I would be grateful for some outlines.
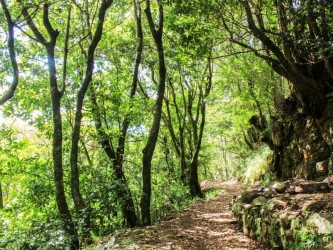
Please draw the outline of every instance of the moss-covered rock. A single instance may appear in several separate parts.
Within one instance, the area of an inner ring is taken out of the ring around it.
[[[287,187],[285,183],[283,182],[278,182],[276,183],[271,187],[276,191],[276,192],[281,193],[285,192]]]
[[[248,204],[250,203],[256,198],[260,195],[257,191],[246,191],[242,193],[238,199],[243,203],[248,203]]]
[[[264,196],[260,196],[256,198],[252,201],[251,205],[254,206],[260,207],[261,206],[265,205],[267,202],[267,198],[264,197]]]

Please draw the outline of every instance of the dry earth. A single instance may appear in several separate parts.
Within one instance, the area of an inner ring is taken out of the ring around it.
[[[227,182],[206,182],[202,183],[203,191],[212,188],[217,188],[221,189],[221,193],[214,199],[198,202],[191,205],[187,208],[175,213],[173,213],[156,225],[144,228],[134,229],[121,232],[103,239],[96,244],[94,249],[152,249],[165,250],[169,249],[180,250],[213,250],[236,249],[240,250],[253,249],[268,249],[245,236],[243,234],[239,228],[237,221],[230,210],[230,205],[233,196],[238,195],[241,191],[240,184],[236,181],[229,181]]]

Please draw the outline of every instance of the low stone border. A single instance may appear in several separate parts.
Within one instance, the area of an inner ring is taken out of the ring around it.
[[[333,193],[329,183],[319,182],[304,182],[296,183],[286,182],[284,183],[277,183],[267,188],[261,188],[254,190],[244,192],[239,196],[234,198],[232,209],[243,228],[244,234],[250,237],[269,245],[274,249],[286,249],[290,250],[313,249],[333,249]]]

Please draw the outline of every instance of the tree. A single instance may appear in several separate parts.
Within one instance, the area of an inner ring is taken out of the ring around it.
[[[163,120],[169,131],[176,154],[179,159],[180,169],[180,177],[183,183],[188,186],[190,191],[193,196],[200,196],[202,195],[199,183],[199,154],[201,150],[204,127],[206,119],[206,112],[208,97],[213,81],[213,48],[216,44],[216,38],[213,31],[216,24],[215,20],[211,18],[211,11],[215,8],[212,2],[201,1],[189,2],[175,1],[168,5],[172,14],[168,18],[166,37],[168,42],[167,51],[169,73],[167,81],[167,93],[165,97],[165,111],[163,115]]]
[[[64,44],[63,65],[63,80],[62,85],[59,89],[58,82],[57,64],[55,54],[56,45],[60,32],[51,25],[50,18],[50,5],[46,3],[43,6],[43,26],[48,36],[47,38],[37,26],[32,16],[29,12],[29,8],[20,1],[23,6],[22,13],[30,29],[34,35],[30,37],[41,44],[45,48],[47,56],[50,88],[52,105],[53,125],[52,151],[54,168],[54,179],[56,190],[56,200],[60,215],[63,220],[65,229],[72,240],[71,245],[71,249],[79,249],[79,243],[78,234],[73,221],[67,202],[64,189],[63,178],[63,135],[61,107],[61,102],[66,86],[66,80],[67,70],[66,66],[68,53],[68,42],[70,29],[71,13],[71,7],[69,6]],[[104,21],[107,9],[110,7],[113,1],[111,0],[102,2],[99,8],[96,29],[89,45],[87,56],[85,77],[82,84],[79,89],[76,101],[76,111],[74,121],[74,127],[72,132],[71,151],[70,161],[71,165],[71,186],[72,196],[77,214],[84,219],[83,232],[83,238],[90,238],[89,234],[90,227],[88,209],[82,197],[80,190],[80,186],[78,164],[78,146],[80,135],[82,112],[83,103],[86,92],[92,80],[94,65],[94,56],[96,48],[102,36]]]
[[[159,71],[159,78],[157,90],[157,95],[154,108],[154,115],[149,134],[147,142],[142,152],[143,153],[142,162],[142,174],[143,182],[141,199],[140,204],[141,208],[142,224],[146,226],[151,224],[150,210],[151,194],[151,171],[152,159],[157,141],[160,128],[160,123],[162,114],[162,110],[164,94],[165,90],[166,74],[166,70],[164,54],[163,43],[163,34],[164,16],[162,2],[159,0],[157,0],[158,8],[158,17],[159,19],[156,27],[152,14],[151,9],[151,5],[150,0],[146,0],[146,5],[145,12],[148,22],[151,34],[153,38],[158,56]]]
[[[329,14],[332,8],[332,4],[325,1],[281,1],[259,1],[255,2],[249,1],[243,1],[238,4],[228,3],[229,7],[224,8],[221,16],[224,27],[229,34],[232,42],[250,51],[263,60],[277,73],[288,80],[292,85],[291,99],[296,100],[289,102],[286,98],[284,106],[289,106],[288,118],[298,114],[297,118],[288,125],[286,119],[275,129],[279,131],[275,136],[280,135],[279,141],[285,142],[276,144],[279,152],[286,152],[294,135],[300,139],[303,153],[292,156],[294,163],[287,163],[288,154],[276,159],[276,164],[280,169],[275,169],[279,178],[290,178],[293,174],[292,165],[302,164],[304,168],[298,174],[311,179],[316,177],[315,164],[328,158],[331,153],[327,143],[332,144],[328,139],[327,129],[331,123],[330,102],[328,102],[332,88],[332,65],[329,45],[332,38],[327,34],[332,29]],[[305,129],[306,118],[311,126],[311,132],[318,137],[320,141],[314,141],[310,138],[305,138],[297,131],[293,131],[291,135],[288,132],[292,123],[304,123],[300,125]],[[312,143],[311,150],[306,149],[304,141]],[[240,8],[236,15],[230,13],[231,8]],[[323,154],[316,154],[319,150]],[[297,160],[300,156],[304,160]]]
[[[131,120],[130,114],[126,113],[122,121],[116,149],[113,148],[112,138],[109,138],[103,126],[100,110],[97,101],[97,97],[92,85],[91,87],[90,98],[93,106],[92,109],[96,130],[98,134],[100,143],[103,148],[105,153],[112,163],[113,170],[116,181],[119,182],[117,186],[117,196],[120,201],[122,208],[122,212],[129,226],[134,227],[138,225],[138,219],[136,215],[133,199],[125,175],[123,168],[124,154],[125,149],[126,137]],[[141,9],[140,5],[137,1],[133,1],[134,11],[134,16],[136,24],[137,41],[135,62],[134,63],[134,69],[132,83],[129,95],[130,101],[134,101],[134,97],[137,91],[139,68],[141,61],[143,46],[143,34],[141,20]],[[133,105],[131,103],[130,112]]]
[[[168,93],[165,98],[166,110],[163,117],[172,139],[173,144],[177,155],[180,159],[180,176],[183,183],[189,187],[190,191],[193,196],[202,196],[201,189],[199,183],[198,169],[199,163],[199,153],[201,149],[203,135],[206,118],[206,113],[207,99],[212,86],[212,63],[210,58],[207,58],[207,64],[204,68],[200,63],[191,67],[188,66],[183,68],[179,62],[179,75],[177,78],[181,81],[177,84],[180,88],[176,90],[175,81],[171,78],[168,79]]]

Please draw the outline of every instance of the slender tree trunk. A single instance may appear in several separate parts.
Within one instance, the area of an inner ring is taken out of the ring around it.
[[[0,181],[0,209],[3,209],[4,207],[3,194],[2,185]]]
[[[52,94],[53,112],[53,127],[54,125],[53,134],[53,141],[52,145],[53,149],[52,152],[54,167],[54,176],[56,195],[56,201],[60,216],[63,221],[64,226],[67,233],[71,238],[71,249],[79,249],[79,242],[77,232],[72,219],[67,202],[64,189],[63,178],[62,150],[62,125],[60,107],[60,99],[59,94]]]
[[[156,30],[150,7],[150,1],[146,0],[146,7],[145,11],[149,25],[151,33],[153,37],[158,55],[159,69],[159,81],[158,85],[157,98],[155,103],[154,112],[154,116],[147,143],[143,150],[142,167],[142,175],[143,181],[141,201],[140,200],[142,223],[144,226],[151,225],[150,207],[151,199],[151,175],[152,159],[158,137],[160,126],[160,122],[162,114],[162,110],[165,88],[166,72],[166,68],[164,59],[163,40],[162,42],[163,30],[163,8],[160,0],[158,0],[159,18],[159,22]]]
[[[67,203],[63,180],[63,139],[62,128],[61,105],[61,101],[64,88],[59,91],[57,80],[57,72],[55,60],[55,47],[59,32],[59,31],[53,29],[49,19],[49,4],[44,4],[43,9],[43,24],[50,38],[49,42],[35,25],[31,16],[28,12],[27,8],[22,8],[22,13],[26,20],[28,25],[38,41],[40,43],[45,47],[47,54],[50,90],[52,106],[53,133],[52,136],[52,154],[54,174],[55,190],[56,202],[58,209],[65,231],[70,238],[70,249],[74,250],[79,248],[79,241],[77,232]],[[19,0],[20,4],[23,1]]]
[[[52,152],[54,167],[54,177],[56,189],[56,201],[61,218],[63,221],[65,230],[71,239],[70,248],[73,249],[79,249],[79,241],[77,231],[74,224],[66,199],[64,186],[63,179],[63,152],[62,154],[63,146],[62,124],[61,109],[61,100],[64,93],[58,89],[57,80],[57,74],[54,51],[57,37],[59,33],[51,28],[52,32],[50,30],[51,42],[46,44],[45,46],[47,50],[48,59],[49,79],[50,84],[52,105],[53,123],[53,135]],[[48,5],[44,5],[44,15],[48,16]]]
[[[59,212],[64,225],[65,230],[71,239],[71,249],[79,249],[79,241],[77,232],[75,227],[73,221],[67,202],[65,194],[63,179],[63,158],[62,151],[63,147],[62,145],[63,141],[62,128],[61,107],[61,103],[62,93],[56,88],[53,86],[57,86],[56,79],[56,70],[54,56],[54,47],[52,48],[48,48],[48,63],[50,75],[51,95],[52,104],[53,124],[52,153],[54,168],[54,176],[56,196],[56,201]]]
[[[172,140],[176,153],[180,160],[180,178],[183,184],[186,185],[188,184],[188,176],[187,172],[188,168],[186,160],[186,156],[185,139],[184,132],[186,120],[187,112],[186,107],[186,103],[183,86],[180,79],[181,92],[183,105],[185,107],[182,114],[177,101],[175,90],[173,84],[171,80],[169,80],[169,89],[170,89],[173,102],[173,106],[176,114],[178,126],[178,134],[175,133],[173,125],[169,101],[166,97],[165,101],[167,112],[163,117],[170,133]]]
[[[190,173],[189,184],[191,195],[195,197],[196,196],[201,197],[203,196],[199,182],[198,169],[199,162],[197,156],[195,156],[190,165]]]
[[[189,183],[190,191],[192,196],[197,196],[201,197],[203,196],[199,182],[198,170],[199,162],[199,153],[201,149],[203,135],[206,118],[206,102],[205,98],[209,95],[212,85],[212,65],[211,60],[212,59],[208,58],[208,65],[207,63],[208,71],[208,77],[207,82],[203,90],[203,86],[199,86],[199,97],[196,115],[194,119],[191,113],[191,109],[189,112],[191,119],[192,127],[195,139],[194,152],[190,166],[190,174]],[[199,121],[199,116],[201,117],[200,122]],[[199,128],[197,127],[199,123]]]
[[[98,17],[98,21],[95,33],[89,46],[88,51],[86,66],[86,71],[84,80],[82,85],[78,93],[77,100],[75,117],[74,122],[74,128],[72,134],[72,143],[70,159],[71,167],[71,188],[72,196],[74,201],[75,209],[79,217],[83,219],[83,236],[85,240],[90,239],[90,218],[89,209],[86,205],[81,194],[80,190],[80,186],[78,162],[79,146],[81,125],[82,115],[82,110],[84,102],[84,98],[88,88],[92,80],[93,73],[94,67],[94,57],[95,51],[102,36],[104,21],[107,9],[111,6],[113,0],[104,0],[101,5],[99,9]]]
[[[196,134],[196,141],[195,150],[190,166],[190,174],[189,183],[190,191],[192,196],[197,196],[202,197],[202,193],[201,188],[199,182],[198,170],[199,160],[199,152],[200,152],[203,133],[205,121],[205,103],[203,99],[203,94],[201,88],[200,90],[200,96],[201,101],[199,101],[200,105],[200,106],[197,108],[201,110],[201,115],[200,130],[198,131],[194,131],[194,134]]]

